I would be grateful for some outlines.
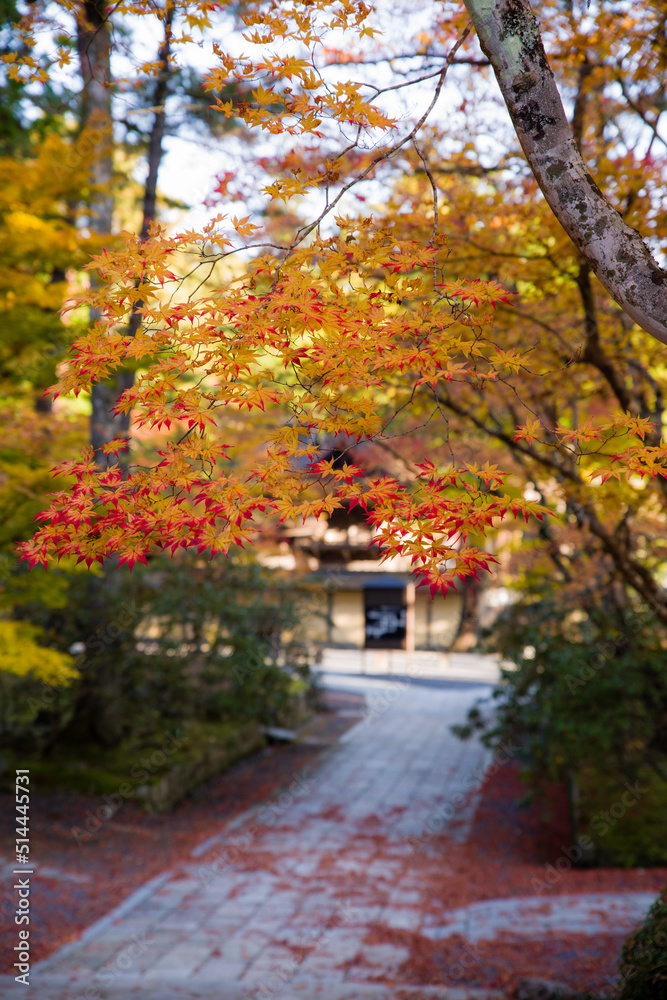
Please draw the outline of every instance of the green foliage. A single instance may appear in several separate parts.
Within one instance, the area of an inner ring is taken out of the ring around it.
[[[599,769],[587,767],[577,773],[577,836],[587,835],[594,845],[588,860],[598,865],[630,868],[644,866],[667,865],[667,784],[649,768],[639,771],[637,780],[632,783],[601,773]]]
[[[28,690],[20,678],[6,678],[9,700],[17,706],[5,726],[4,745],[21,746],[36,742],[42,749],[80,743],[116,746],[136,733],[148,733],[198,720],[202,723],[236,722],[253,719],[269,724],[282,723],[297,701],[303,703],[311,691],[307,650],[295,635],[300,608],[294,592],[242,553],[237,552],[228,559],[159,558],[131,573],[117,568],[96,576],[55,570],[53,576],[65,578],[68,599],[58,607],[47,607],[41,600],[24,604],[14,612],[41,629],[44,642],[61,656],[71,650],[79,679],[66,691]]]
[[[666,630],[646,608],[618,607],[591,594],[574,605],[553,589],[530,593],[500,615],[486,640],[486,647],[517,666],[503,670],[503,683],[494,691],[495,714],[488,720],[479,706],[470,714],[468,726],[458,730],[463,736],[478,728],[491,746],[508,739],[520,745],[527,775],[534,780],[558,780],[585,767],[625,780],[633,780],[647,765],[667,777],[667,660],[665,656]]]
[[[66,647],[54,648],[51,638],[40,628],[41,622],[30,623],[14,620],[19,606],[26,604],[41,604],[45,614],[51,609],[67,604],[67,590],[70,574],[60,572],[31,574],[16,559],[15,547],[17,542],[29,537],[34,525],[34,518],[43,505],[45,495],[53,490],[54,482],[50,471],[56,456],[67,454],[67,448],[75,449],[81,442],[81,426],[65,418],[36,413],[30,402],[17,398],[0,408],[0,426],[4,426],[0,448],[0,741],[5,742],[10,733],[23,739],[29,745],[35,721],[50,710],[51,701],[65,703],[71,696],[70,681],[76,677],[74,662]]]
[[[485,649],[501,654],[508,664],[502,671],[502,682],[493,693],[494,712],[481,702],[470,712],[467,725],[455,729],[463,738],[478,730],[490,747],[505,742],[518,746],[524,776],[535,791],[547,783],[567,780],[577,794],[573,835],[587,845],[583,863],[627,867],[665,863],[667,856],[664,834],[667,821],[667,671],[665,629],[646,608],[615,604],[609,594],[579,592],[576,602],[568,591],[534,583],[522,599],[505,610],[485,637]]]
[[[44,630],[34,624],[0,619],[0,746],[14,743],[21,748],[32,748],[34,737],[42,734],[50,706],[60,701],[61,706],[71,701],[73,684],[79,676],[71,655],[44,645]]]
[[[640,929],[630,937],[623,947],[620,966],[621,980],[619,1000],[667,1000],[667,894],[663,894],[652,907]]]

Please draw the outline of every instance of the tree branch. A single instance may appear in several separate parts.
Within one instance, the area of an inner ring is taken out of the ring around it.
[[[603,552],[607,554],[625,582],[643,598],[661,621],[667,623],[667,595],[648,569],[631,554],[629,539],[608,530],[600,521],[592,504],[576,496],[576,492],[580,491],[584,483],[576,468],[566,466],[523,442],[515,442],[510,434],[499,427],[492,427],[476,414],[453,399],[447,392],[440,389],[436,395],[441,405],[472,423],[485,434],[505,444],[515,457],[525,456],[555,475],[557,481],[568,481],[575,489],[575,494],[567,497],[567,508],[576,518],[580,526],[587,529],[598,541]]]
[[[625,223],[620,215],[606,199],[591,176],[577,148],[545,53],[536,19],[527,0],[463,0],[476,29],[483,52],[490,60],[516,132],[533,173],[551,209],[566,232],[608,292],[638,325],[662,343],[667,345],[667,273],[658,266],[639,234]]]

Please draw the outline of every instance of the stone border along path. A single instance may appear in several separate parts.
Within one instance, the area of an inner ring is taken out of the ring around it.
[[[496,992],[458,988],[393,985],[392,978],[409,954],[401,945],[363,943],[370,924],[415,931],[437,940],[453,929],[474,935],[472,927],[482,923],[490,935],[509,925],[530,899],[492,901],[433,917],[428,904],[428,879],[411,862],[410,837],[440,862],[429,829],[463,839],[473,819],[476,789],[490,754],[480,744],[456,740],[449,728],[486,689],[478,683],[426,682],[327,674],[325,684],[366,693],[367,714],[327,753],[312,774],[296,774],[290,787],[272,803],[239,817],[195,850],[181,867],[149,882],[74,942],[34,967],[29,990],[3,977],[0,996],[33,1000],[184,1000],[199,997],[220,1000],[462,1000],[503,996]],[[586,929],[586,897],[577,898],[576,929]],[[648,900],[630,903],[633,921]],[[628,912],[620,912],[619,928],[626,927]],[[602,904],[596,896],[592,911]]]

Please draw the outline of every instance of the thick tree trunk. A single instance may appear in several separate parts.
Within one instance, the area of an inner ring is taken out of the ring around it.
[[[94,197],[91,206],[91,227],[101,236],[111,232],[113,210],[112,177],[113,171],[111,137],[111,100],[110,33],[106,4],[98,0],[87,0],[82,9],[78,32],[78,46],[83,85],[82,115],[84,123],[94,129],[94,134],[101,139],[93,166]],[[157,183],[165,126],[164,106],[168,88],[170,51],[174,4],[168,0],[165,10],[165,35],[158,54],[162,67],[156,79],[152,102],[156,109],[149,140],[148,157],[148,171],[144,192],[141,238],[145,239],[156,216]],[[97,464],[104,468],[119,461],[115,456],[105,456],[102,448],[108,441],[129,436],[130,414],[114,414],[113,409],[120,395],[133,385],[134,375],[130,369],[119,372],[113,381],[94,384],[92,390],[91,440]],[[139,303],[130,319],[129,336],[135,336],[141,321],[141,308]]]
[[[112,177],[111,44],[107,5],[100,0],[87,0],[81,8],[78,30],[78,47],[83,85],[82,100],[82,122],[92,130],[98,144],[92,179],[95,191],[90,208],[90,227],[104,237],[111,232],[113,208]],[[83,674],[76,706],[63,737],[77,743],[93,741],[109,746],[119,742],[123,732],[122,653],[120,645],[112,643],[88,663]],[[158,56],[163,65],[157,78],[153,98],[156,111],[149,141],[147,179],[145,186],[141,238],[145,239],[156,212],[157,180],[165,128],[164,102],[167,94],[173,3],[168,0],[165,12],[165,37]],[[114,381],[94,384],[92,392],[91,439],[98,465],[103,468],[119,460],[114,456],[105,456],[101,447],[111,440],[129,436],[130,414],[113,415],[113,408],[122,392],[133,385],[134,373],[126,369],[118,372]],[[116,581],[114,568],[106,567],[104,580],[91,580],[87,603],[93,612],[91,632],[104,635]],[[130,319],[129,334],[135,335],[141,322],[140,304]]]
[[[490,60],[518,137],[533,173],[552,211],[608,292],[637,324],[662,343],[667,344],[667,273],[658,266],[639,234],[628,226],[599,190],[579,153],[543,48],[538,25],[528,0],[464,0],[484,52]]]
[[[80,9],[77,39],[82,81],[82,124],[91,129],[97,145],[92,168],[93,196],[90,206],[90,228],[103,237],[111,233],[113,210],[112,180],[113,176],[111,90],[111,41],[107,5],[101,0],[86,0]],[[91,442],[97,463],[106,469],[108,460],[101,449],[106,442],[126,435],[129,425],[127,416],[114,417],[111,410],[121,390],[127,387],[121,373],[121,384],[107,383],[95,383],[92,388]],[[90,321],[95,322],[96,316],[92,311]]]
[[[81,107],[81,124],[90,131],[95,148],[92,170],[93,193],[89,207],[90,229],[104,238],[111,232],[113,212],[112,110],[111,105],[111,35],[107,4],[102,0],[84,0],[78,11],[77,44],[82,82]],[[93,741],[109,746],[119,742],[122,736],[120,673],[116,664],[102,657],[88,665],[82,676],[73,715],[60,739],[78,744]],[[106,468],[108,460],[101,450],[103,443],[123,435],[123,425],[109,412],[119,393],[119,386],[109,383],[95,383],[91,392],[92,407],[90,433],[97,463]],[[106,573],[102,581],[92,579],[88,588],[87,603],[93,614],[91,631],[105,627],[109,604],[103,593],[110,580]],[[91,310],[90,323],[96,322],[97,315]]]

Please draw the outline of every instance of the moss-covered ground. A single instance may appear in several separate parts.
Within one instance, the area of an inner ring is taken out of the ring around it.
[[[210,746],[224,746],[233,741],[241,725],[227,722],[189,721],[183,725],[164,729],[146,736],[136,735],[117,746],[111,748],[93,744],[70,746],[59,746],[41,755],[3,750],[4,768],[0,779],[4,792],[9,789],[15,768],[29,768],[32,789],[41,792],[63,791],[91,795],[114,794],[122,784],[134,787],[159,781],[169,769],[198,757]]]

